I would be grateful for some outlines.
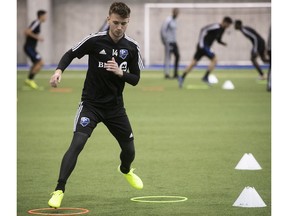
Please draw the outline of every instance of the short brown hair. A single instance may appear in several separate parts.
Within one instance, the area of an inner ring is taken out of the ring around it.
[[[121,2],[115,2],[111,4],[109,11],[109,15],[114,14],[112,13],[116,14],[120,15],[119,16],[123,18],[127,18],[130,17],[130,13],[131,11],[130,9],[125,3]]]
[[[38,10],[37,13],[37,17],[39,18],[47,13],[45,10]]]

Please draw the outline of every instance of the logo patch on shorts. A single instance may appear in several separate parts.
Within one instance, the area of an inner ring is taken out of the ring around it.
[[[90,123],[90,119],[87,117],[81,117],[80,122],[80,124],[84,127],[85,127]]]

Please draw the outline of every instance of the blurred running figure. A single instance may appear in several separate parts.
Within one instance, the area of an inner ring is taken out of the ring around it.
[[[271,92],[271,27],[270,25],[269,31],[267,44],[267,48],[269,59],[269,67],[267,77],[267,91],[270,92]]]
[[[217,23],[208,25],[202,28],[200,32],[197,48],[192,61],[190,65],[184,70],[183,75],[178,78],[179,87],[182,88],[184,80],[188,73],[192,70],[194,66],[196,66],[199,60],[204,56],[208,57],[211,61],[211,62],[203,78],[202,77],[202,81],[210,85],[208,78],[208,77],[210,73],[214,68],[217,62],[217,60],[216,55],[212,52],[211,47],[214,41],[217,40],[217,42],[225,46],[227,45],[226,43],[222,41],[222,36],[226,28],[227,29],[232,23],[232,19],[229,17],[224,17],[224,18],[221,23]]]
[[[259,79],[265,79],[265,78],[264,74],[257,61],[257,57],[260,55],[261,60],[265,63],[269,63],[269,59],[266,57],[266,53],[265,42],[263,38],[252,28],[247,26],[243,26],[241,20],[236,20],[235,23],[235,29],[240,31],[251,41],[253,46],[251,52],[251,60],[253,64],[260,76]]]
[[[39,54],[36,50],[37,42],[40,41],[42,42],[45,39],[39,35],[41,30],[41,24],[46,21],[46,11],[44,10],[38,10],[37,15],[37,19],[33,21],[27,29],[26,29],[24,33],[26,37],[25,45],[24,46],[24,50],[26,54],[31,60],[33,64],[30,69],[28,76],[24,83],[33,89],[38,89],[39,87],[35,82],[34,80],[35,76],[41,69],[44,64],[43,60]]]
[[[167,17],[163,24],[162,23],[161,32],[161,39],[163,44],[165,48],[164,72],[164,75],[166,79],[170,79],[169,70],[171,54],[171,53],[174,54],[175,58],[174,67],[174,74],[173,78],[177,78],[178,76],[178,68],[180,56],[176,40],[176,32],[177,26],[176,19],[179,13],[179,9],[175,7],[172,11],[172,16]]]

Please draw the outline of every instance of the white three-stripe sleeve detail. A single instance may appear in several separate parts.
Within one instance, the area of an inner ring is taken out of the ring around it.
[[[256,53],[257,53],[258,47],[258,40],[256,35],[244,28],[242,28],[242,30],[245,34],[250,36],[254,41],[253,46],[253,52]]]
[[[204,46],[204,39],[207,34],[209,30],[217,29],[221,26],[217,23],[216,24],[212,24],[207,26],[203,28],[202,29],[200,33],[199,40],[199,44],[200,48],[203,48]]]
[[[106,30],[105,32],[101,32],[94,34],[96,33],[92,34],[91,34],[87,36],[81,41],[73,47],[72,48],[72,52],[74,52],[76,50],[88,40],[91,38],[98,36],[106,35],[107,34]]]
[[[40,21],[38,20],[36,20],[30,28],[32,31],[38,26],[40,25]]]
[[[140,49],[138,43],[138,42],[126,35],[125,34],[125,38],[129,41],[130,41],[136,45],[138,52],[138,66],[140,70],[144,68],[143,60],[142,59]]]

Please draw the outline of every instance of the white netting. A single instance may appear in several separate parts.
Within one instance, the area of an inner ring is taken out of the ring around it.
[[[216,3],[214,4],[145,4],[145,48],[144,52],[146,64],[152,65],[157,64],[163,64],[164,58],[164,48],[160,39],[160,30],[162,23],[167,16],[171,15],[173,6],[180,8],[180,13],[177,19],[178,26],[177,33],[178,46],[179,46],[181,58],[180,63],[183,64],[187,64],[192,58],[196,49],[196,45],[198,40],[200,29],[206,25],[213,23],[220,23],[224,16],[230,16],[233,20],[238,19],[242,20],[243,24],[254,28],[266,41],[268,36],[268,31],[271,24],[271,8],[269,3],[265,3],[235,4],[231,3],[227,4]],[[220,64],[244,64],[250,62],[250,52],[252,45],[250,41],[240,32],[235,30],[233,25],[228,29],[227,29],[222,38],[229,46],[224,47],[215,42],[212,47],[216,54]],[[202,63],[208,60],[203,58]]]

